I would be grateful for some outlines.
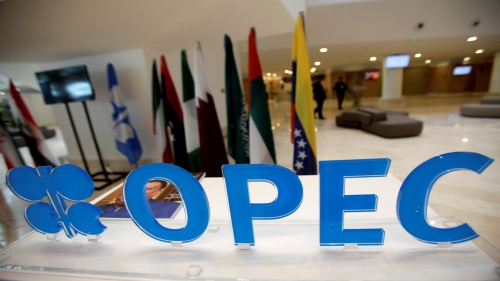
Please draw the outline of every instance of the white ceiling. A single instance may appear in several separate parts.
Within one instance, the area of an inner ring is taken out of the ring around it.
[[[292,34],[294,26],[294,20],[280,0],[268,0],[236,1],[232,0],[105,0],[70,1],[66,0],[0,0],[0,62],[46,62],[139,48],[169,52],[192,46],[198,40],[205,44],[222,44],[223,33],[228,33],[239,47],[242,72],[247,72],[247,38],[250,26],[256,26],[257,40],[263,71],[281,73],[290,66]],[[396,53],[423,53],[420,59],[412,58],[411,65],[421,65],[425,59],[431,59],[435,63],[460,60],[467,55],[473,60],[488,60],[500,47],[500,0],[388,0],[384,1],[334,0],[307,0],[306,29],[311,62],[321,61],[318,71],[355,65],[362,67],[380,67],[383,56]],[[476,42],[465,42],[468,36],[479,36]],[[421,21],[425,25],[420,31],[414,27]],[[328,47],[328,53],[319,53],[319,47]],[[372,55],[379,58],[374,64],[368,60]],[[484,49],[484,54],[473,54],[476,49]],[[471,23],[476,20],[481,21],[477,27],[472,27]]]

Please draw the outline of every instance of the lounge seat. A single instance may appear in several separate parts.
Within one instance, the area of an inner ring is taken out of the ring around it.
[[[369,107],[361,107],[356,110],[344,112],[336,117],[336,124],[341,127],[358,128],[371,133],[387,138],[396,138],[416,136],[421,133],[423,126],[423,122],[407,117],[408,113],[403,111],[385,111],[379,110]]]
[[[460,110],[461,115],[471,117],[485,117],[500,118],[500,96],[488,96],[481,99],[479,104],[462,104]]]

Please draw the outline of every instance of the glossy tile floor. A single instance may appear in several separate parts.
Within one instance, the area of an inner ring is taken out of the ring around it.
[[[388,158],[392,160],[389,172],[402,181],[413,169],[426,160],[443,153],[458,151],[468,151],[480,153],[497,160],[480,175],[467,171],[455,172],[446,175],[435,184],[430,197],[430,206],[443,217],[455,217],[470,224],[482,237],[500,249],[500,155],[500,119],[462,117],[459,113],[459,106],[463,103],[477,103],[482,94],[465,94],[461,95],[405,97],[401,103],[381,106],[376,98],[367,98],[363,100],[363,105],[372,105],[378,108],[396,109],[409,111],[411,117],[424,121],[424,128],[421,136],[398,139],[386,139],[356,129],[340,128],[335,125],[334,117],[339,114],[335,100],[326,100],[324,110],[325,120],[316,120],[318,156],[319,160],[377,158]],[[24,219],[24,210],[28,203],[22,201],[13,195],[4,183],[6,168],[0,160],[1,191],[0,196],[0,242],[3,247],[31,231]],[[289,117],[290,113],[289,102],[280,102],[276,104],[270,104],[278,163],[292,169],[292,145],[289,140]],[[64,154],[64,147],[59,137],[49,145],[58,154]],[[348,99],[344,104],[344,108],[348,108],[353,104]],[[93,198],[106,191],[102,190],[94,194]]]

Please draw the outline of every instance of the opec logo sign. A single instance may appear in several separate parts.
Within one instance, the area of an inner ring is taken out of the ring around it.
[[[201,185],[189,172],[170,164],[154,163],[141,166],[130,173],[124,183],[123,192],[125,204],[134,223],[146,234],[155,239],[166,242],[190,242],[200,237],[208,227],[210,215],[207,197]],[[48,167],[34,168],[23,166],[12,169],[7,175],[7,185],[20,198],[34,203],[27,207],[24,216],[32,228],[43,234],[56,234],[63,230],[70,239],[77,234],[96,235],[103,233],[106,228],[99,220],[100,209],[83,201],[92,195],[94,187],[91,177],[82,169],[73,165],[63,165],[52,170]],[[226,188],[235,244],[254,244],[253,220],[270,220],[286,217],[299,208],[303,198],[303,188],[300,180],[291,170],[277,165],[263,164],[222,165]],[[320,196],[320,246],[339,246],[347,244],[370,245],[384,245],[384,229],[344,229],[344,212],[373,212],[377,210],[377,196],[373,194],[344,195],[344,178],[379,177],[387,176],[391,159],[363,159],[359,160],[335,160],[319,162]],[[454,152],[437,156],[426,161],[413,170],[401,185],[397,201],[397,216],[404,229],[415,238],[425,243],[460,243],[479,237],[468,224],[446,229],[436,228],[427,223],[426,214],[429,195],[434,183],[442,176],[455,170],[469,170],[481,174],[494,160],[478,153],[464,152]],[[162,226],[155,218],[150,208],[143,187],[150,178],[162,178],[174,185],[182,196],[187,218],[186,227],[179,229],[172,229]],[[249,197],[248,182],[269,182],[277,188],[278,196],[272,203],[251,203]],[[65,200],[78,202],[67,208]],[[39,202],[46,197],[50,203]]]

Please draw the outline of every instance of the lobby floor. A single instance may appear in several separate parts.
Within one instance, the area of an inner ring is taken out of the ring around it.
[[[396,176],[402,182],[412,170],[425,161],[437,155],[449,152],[462,151],[478,152],[496,160],[480,175],[467,171],[456,172],[445,175],[435,185],[430,196],[430,206],[440,215],[446,217],[455,217],[467,223],[481,236],[500,250],[500,164],[500,119],[488,118],[472,118],[459,116],[459,108],[461,103],[477,103],[483,94],[470,94],[456,95],[437,95],[406,97],[398,104],[379,105],[378,98],[364,98],[363,104],[383,108],[409,111],[411,117],[424,121],[423,133],[419,136],[399,139],[386,139],[360,130],[336,127],[334,120],[339,111],[335,100],[326,100],[324,109],[325,120],[316,120],[318,160],[378,158],[388,158],[392,160],[389,172]],[[13,195],[4,183],[6,168],[0,160],[0,176],[2,180],[0,184],[0,246],[4,247],[31,231],[24,219],[24,208],[30,203],[22,201]],[[290,102],[280,102],[276,104],[270,104],[278,164],[292,169],[292,154],[293,148],[290,142],[289,130]],[[346,100],[343,108],[350,108],[352,101]],[[94,194],[93,198],[106,191],[102,190]]]

